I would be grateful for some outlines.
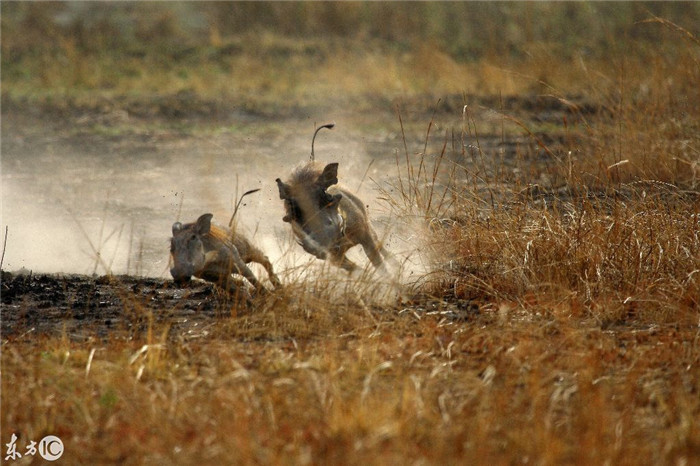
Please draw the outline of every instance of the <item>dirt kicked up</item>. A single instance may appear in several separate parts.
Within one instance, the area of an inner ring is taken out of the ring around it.
[[[207,211],[214,214],[214,222],[226,226],[238,196],[246,190],[261,189],[245,199],[235,225],[269,256],[278,271],[307,259],[282,221],[284,210],[274,179],[287,177],[297,165],[308,161],[314,125],[333,120],[337,126],[316,138],[316,157],[319,163],[338,163],[339,183],[366,203],[370,219],[393,253],[406,257],[415,247],[415,239],[391,244],[397,237],[384,237],[392,225],[382,189],[390,193],[397,179],[397,158],[428,150],[434,154],[443,150],[444,128],[460,127],[461,95],[442,99],[432,123],[435,135],[426,148],[425,129],[438,102],[426,98],[372,112],[354,113],[347,109],[306,109],[280,116],[243,112],[235,108],[213,106],[209,113],[201,114],[203,103],[178,94],[152,103],[154,115],[138,113],[147,102],[97,102],[95,107],[35,108],[7,99],[3,100],[2,153],[3,222],[10,228],[3,270],[56,273],[140,275],[161,278],[168,278],[168,239],[174,221],[191,222]],[[536,140],[518,134],[502,135],[504,121],[493,108],[525,115],[538,125],[549,125],[566,117],[571,124],[584,111],[594,111],[581,103],[575,113],[555,99],[530,97],[500,101],[470,97],[475,118],[480,120],[479,140],[467,141],[486,155],[487,171],[502,163],[517,179],[528,175],[526,166],[540,157]],[[565,137],[559,129],[546,133],[552,147]],[[183,115],[171,116],[171,108],[179,108]],[[402,111],[403,135],[396,110]],[[456,159],[449,163],[464,164],[470,161]]]

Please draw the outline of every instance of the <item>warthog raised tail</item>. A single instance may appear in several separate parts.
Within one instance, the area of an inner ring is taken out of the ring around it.
[[[284,202],[286,214],[282,220],[291,224],[294,233],[304,250],[321,259],[328,259],[334,264],[350,272],[356,269],[357,265],[345,256],[346,251],[357,244],[362,245],[365,252],[374,266],[378,268],[383,267],[384,257],[390,257],[379,241],[376,234],[370,223],[364,204],[357,196],[338,186],[337,163],[331,163],[321,168],[312,161],[294,171],[287,182],[276,179],[280,197]]]
[[[272,283],[276,288],[282,285],[273,270],[271,263],[264,253],[253,245],[243,236],[232,231],[212,224],[212,214],[208,213],[200,216],[196,222],[184,224],[177,222],[172,225],[171,254],[174,266],[169,270],[175,281],[179,283],[186,282],[193,276],[215,283],[226,289],[232,286],[232,272],[243,276],[254,286],[261,291],[265,289],[246,264],[252,262],[259,263],[265,268]]]

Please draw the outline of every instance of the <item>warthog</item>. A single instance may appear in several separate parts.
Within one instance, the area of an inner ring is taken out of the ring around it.
[[[272,283],[276,287],[280,287],[281,283],[275,274],[269,260],[262,251],[255,247],[243,236],[232,231],[212,224],[212,214],[208,213],[202,215],[193,223],[184,224],[177,222],[172,225],[171,254],[174,265],[170,270],[174,280],[178,283],[186,282],[193,276],[215,283],[229,290],[233,285],[231,274],[235,273],[243,276],[260,291],[266,290],[246,264],[252,262],[260,263],[266,270]]]
[[[330,163],[322,169],[312,161],[294,171],[287,182],[276,179],[280,197],[284,202],[286,213],[282,220],[291,224],[294,233],[304,250],[320,259],[329,258],[332,263],[350,272],[356,271],[357,265],[345,256],[348,249],[358,244],[362,245],[365,252],[374,266],[378,268],[383,266],[383,256],[389,257],[388,252],[384,249],[371,225],[363,202],[355,195],[336,185],[338,181],[337,175],[338,163]]]

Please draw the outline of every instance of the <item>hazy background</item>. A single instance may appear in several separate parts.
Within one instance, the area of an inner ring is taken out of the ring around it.
[[[428,122],[435,118],[434,130],[443,136],[460,124],[460,112],[464,103],[481,102],[473,108],[485,141],[505,131],[490,115],[490,108],[502,109],[504,97],[554,95],[606,105],[622,89],[635,99],[655,93],[659,82],[678,88],[662,70],[671,69],[683,53],[676,30],[644,22],[659,16],[697,33],[700,5],[694,2],[448,3],[318,2],[2,2],[2,227],[10,227],[3,269],[41,272],[122,273],[167,276],[169,230],[174,220],[191,221],[204,212],[213,212],[218,223],[227,224],[237,194],[254,187],[263,190],[248,199],[239,216],[239,227],[264,248],[280,269],[308,259],[290,238],[274,182],[308,157],[314,125],[335,121],[337,129],[319,135],[316,151],[319,161],[339,161],[341,181],[361,194],[382,232],[393,221],[378,189],[390,187],[396,180],[396,155],[422,152]],[[405,225],[391,228],[390,249],[408,258],[418,246],[417,232]],[[397,113],[401,111],[407,140],[405,146]],[[439,114],[431,116],[440,98]]]

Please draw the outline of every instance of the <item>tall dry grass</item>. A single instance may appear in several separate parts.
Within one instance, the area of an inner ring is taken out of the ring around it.
[[[58,434],[66,446],[63,460],[77,465],[108,462],[189,464],[193,462],[291,464],[325,463],[346,464],[418,461],[429,464],[475,462],[561,464],[649,464],[693,463],[700,447],[697,363],[700,355],[696,330],[662,326],[626,331],[609,331],[594,325],[580,325],[581,319],[526,310],[520,313],[482,311],[483,315],[465,324],[415,309],[402,312],[367,314],[305,303],[298,314],[293,304],[279,304],[253,316],[221,321],[198,334],[170,335],[167,327],[154,326],[147,334],[130,340],[115,337],[77,342],[67,338],[44,337],[6,341],[3,346],[3,439],[11,432],[20,433],[20,452],[28,440]]]
[[[507,301],[594,319],[606,324],[625,322],[691,322],[697,319],[700,248],[697,178],[699,91],[695,84],[700,78],[698,39],[690,32],[664,20],[654,20],[679,34],[682,47],[673,60],[653,55],[649,64],[620,58],[613,77],[588,70],[590,79],[598,76],[599,87],[581,105],[552,87],[549,98],[563,105],[564,110],[552,123],[540,123],[500,110],[500,127],[482,123],[467,95],[464,99],[458,127],[433,136],[434,120],[428,122],[424,146],[409,150],[404,134],[404,154],[397,153],[398,181],[392,186],[395,196],[383,193],[400,215],[421,217],[432,230],[426,241],[433,245],[439,266],[437,292],[462,298]],[[500,147],[519,134],[523,143],[508,154]]]

